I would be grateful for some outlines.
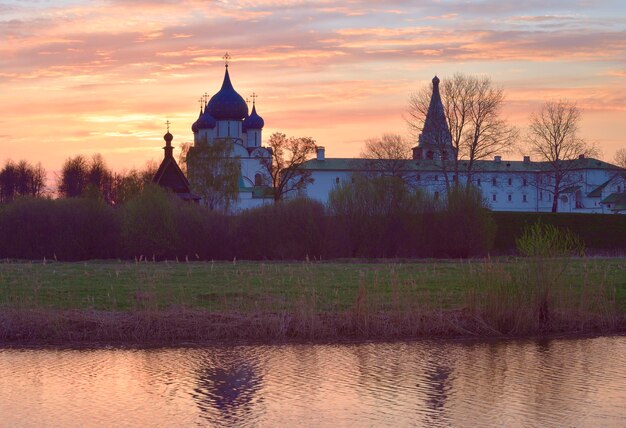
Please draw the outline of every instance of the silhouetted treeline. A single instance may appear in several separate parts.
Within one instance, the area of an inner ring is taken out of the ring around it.
[[[465,257],[487,253],[493,239],[493,223],[476,194],[463,192],[451,194],[447,203],[437,201],[385,178],[356,181],[336,190],[328,207],[307,199],[298,199],[265,206],[230,216],[210,211],[198,205],[183,202],[155,185],[147,185],[126,203],[113,206],[94,194],[56,200],[23,198],[0,208],[0,258],[77,260],[107,258],[133,259],[226,260],[238,259],[273,260],[321,259],[355,257],[371,258],[388,257]]]
[[[145,184],[151,182],[156,170],[156,166],[148,166],[145,170],[139,171],[134,169],[127,173],[113,173],[107,166],[100,154],[95,154],[89,159],[81,155],[68,158],[64,163],[57,181],[57,192],[59,197],[68,198],[84,196],[97,197],[110,204],[123,204],[141,192]]]
[[[45,189],[46,173],[41,164],[33,165],[23,160],[17,163],[8,160],[0,172],[0,202],[5,203],[13,201],[16,197],[23,196],[39,197],[43,195]]]

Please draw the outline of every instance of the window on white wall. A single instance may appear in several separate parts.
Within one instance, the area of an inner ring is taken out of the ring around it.
[[[511,202],[512,202],[512,196],[510,193],[508,196],[508,201]]]
[[[492,201],[495,201],[493,202],[497,201],[497,196],[494,192],[494,194],[492,194]]]
[[[338,177],[336,177],[335,182],[337,184],[341,183],[340,182],[340,178]]]
[[[523,198],[523,202],[527,202],[527,196],[528,195],[524,194],[522,200]]]

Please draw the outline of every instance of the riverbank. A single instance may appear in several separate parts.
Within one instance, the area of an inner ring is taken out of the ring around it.
[[[439,313],[407,314],[375,314],[364,316],[348,313],[299,315],[295,314],[220,314],[203,311],[119,312],[81,311],[5,310],[0,315],[0,346],[43,346],[47,345],[110,346],[176,346],[187,343],[202,344],[217,342],[259,343],[280,342],[335,342],[373,340],[404,340],[430,338],[498,338],[503,339],[537,337],[572,336],[582,337],[587,336],[626,334],[626,317],[608,317],[586,314],[559,314],[548,324],[539,324],[523,330],[505,332],[496,330],[489,322],[467,311],[443,311]]]
[[[92,343],[122,345],[163,345],[231,340],[250,341],[296,341],[385,340],[433,337],[520,337],[565,334],[618,334],[626,332],[626,259],[577,259],[546,260],[515,259],[394,263],[176,263],[168,262],[0,263],[0,345],[88,344]]]

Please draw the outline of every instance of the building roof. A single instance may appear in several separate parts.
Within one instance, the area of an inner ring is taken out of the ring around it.
[[[616,178],[620,177],[624,180],[626,180],[626,173],[617,173],[610,178],[605,182],[600,185],[591,191],[588,195],[590,197],[602,197],[602,193],[605,188]],[[611,167],[616,168],[618,168],[612,165],[611,166]]]
[[[623,206],[622,207],[622,209],[626,209],[626,192],[623,192],[619,193],[613,193],[609,195],[599,203],[603,204],[614,204]]]
[[[169,132],[163,137],[166,141],[165,152],[164,158],[153,178],[153,182],[162,187],[169,189],[183,199],[188,200],[199,200],[200,198],[191,193],[189,182],[180,168],[177,164],[172,154],[172,149],[171,142],[173,138]]]
[[[432,80],[433,88],[431,97],[423,128],[419,137],[418,148],[427,145],[452,145],[452,139],[446,118],[439,90],[439,79],[436,75]]]
[[[395,167],[399,161],[405,163],[399,168],[394,169],[404,171],[424,171],[443,172],[442,161],[434,160],[375,160],[375,164],[371,159],[355,158],[328,158],[324,160],[310,159],[301,166],[308,170],[331,171],[367,171],[372,170],[372,165],[376,165],[377,169],[383,169],[385,162],[393,163]],[[537,173],[550,171],[553,167],[547,162],[542,162],[477,160],[473,166],[473,172],[496,172]],[[568,161],[574,163],[571,169],[620,169],[614,165],[592,158],[586,158]],[[461,160],[459,164],[459,169],[464,172],[469,166],[467,161]],[[448,161],[446,171],[454,170],[452,161]]]

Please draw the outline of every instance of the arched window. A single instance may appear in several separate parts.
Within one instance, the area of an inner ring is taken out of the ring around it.
[[[257,173],[255,174],[254,185],[258,187],[263,186],[263,178],[261,174],[259,173]]]
[[[511,186],[512,184],[512,178],[508,178],[508,185]]]
[[[338,177],[336,177],[335,182],[337,184],[341,183],[340,182],[340,178]]]
[[[492,179],[492,186],[496,186],[497,184],[497,179],[498,178],[494,177]]]
[[[434,155],[432,150],[428,150],[426,154],[427,159],[429,160],[433,160]]]
[[[479,177],[477,180],[477,186],[481,186],[481,180]]]

